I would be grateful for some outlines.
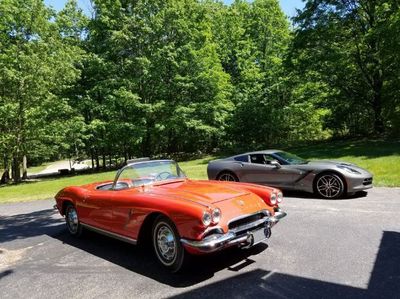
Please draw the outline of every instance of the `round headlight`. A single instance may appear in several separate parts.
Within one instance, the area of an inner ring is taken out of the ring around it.
[[[277,202],[280,203],[281,203],[283,199],[283,195],[282,192],[278,192],[277,198]]]
[[[220,220],[221,216],[221,210],[218,208],[217,208],[213,210],[212,213],[212,222],[213,224],[217,224]]]
[[[273,206],[274,205],[277,203],[277,195],[276,193],[272,193],[270,197],[270,202]]]
[[[205,211],[203,214],[202,221],[203,225],[205,226],[209,226],[211,224],[212,218],[211,214],[210,213]]]

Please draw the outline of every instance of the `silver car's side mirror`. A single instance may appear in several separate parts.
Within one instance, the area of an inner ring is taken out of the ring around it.
[[[275,168],[281,168],[281,166],[279,162],[275,160],[272,160],[270,163],[270,165],[275,166]]]

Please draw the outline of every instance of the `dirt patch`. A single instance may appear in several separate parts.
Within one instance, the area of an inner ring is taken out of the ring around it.
[[[8,250],[1,248],[0,249],[0,271],[1,271],[9,267],[17,262],[22,259],[25,253],[29,248],[25,248],[16,250]]]

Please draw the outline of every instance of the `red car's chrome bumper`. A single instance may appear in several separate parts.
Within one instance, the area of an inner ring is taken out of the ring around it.
[[[229,231],[225,234],[215,234],[207,237],[200,241],[181,239],[181,241],[186,248],[191,252],[209,253],[221,250],[236,245],[242,247],[250,247],[259,243],[270,237],[271,233],[271,227],[277,223],[281,219],[287,215],[285,212],[278,211],[272,216],[267,216],[250,224],[248,230],[238,233],[234,231]]]

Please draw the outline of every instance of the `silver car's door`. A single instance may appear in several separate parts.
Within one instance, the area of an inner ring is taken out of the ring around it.
[[[275,186],[292,186],[299,175],[299,170],[294,168],[289,165],[282,165],[279,167],[271,164],[267,164],[267,161],[262,160],[260,156],[255,156],[250,159],[251,163],[243,163],[243,177],[246,182],[249,182],[259,184]]]

